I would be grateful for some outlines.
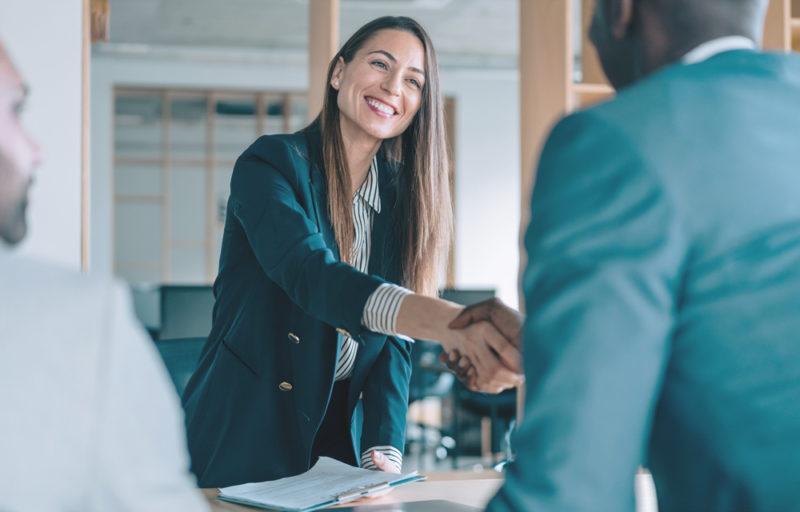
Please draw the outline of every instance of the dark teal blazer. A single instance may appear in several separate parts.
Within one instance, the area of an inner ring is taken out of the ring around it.
[[[341,262],[327,211],[326,185],[319,156],[320,134],[314,127],[293,135],[262,136],[238,158],[232,176],[218,277],[214,285],[215,303],[212,328],[197,369],[183,396],[192,468],[201,487],[215,487],[281,478],[303,472],[312,467],[311,448],[331,396],[335,366],[340,348],[336,328],[350,333],[360,345],[349,389],[348,409],[352,414],[352,443],[356,462],[363,447],[390,445],[403,452],[410,372],[410,342],[367,331],[360,322],[367,297],[382,283],[401,281],[399,237],[393,236],[399,178],[395,166],[379,154],[379,180],[382,209],[374,218],[368,276]]]
[[[526,242],[528,261],[523,281],[528,316],[524,330],[524,362],[527,375],[525,417],[512,442],[518,458],[508,468],[505,486],[489,506],[489,511],[570,511],[625,512],[634,510],[634,475],[639,464],[652,469],[661,512],[759,512],[800,510],[800,56],[729,50],[697,64],[676,64],[621,92],[615,99],[565,118],[552,132],[541,157]]]

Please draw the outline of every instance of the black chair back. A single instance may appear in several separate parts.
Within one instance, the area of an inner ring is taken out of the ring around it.
[[[160,289],[160,316],[159,339],[170,339],[208,336],[211,329],[214,298],[212,287],[208,285],[162,285]]]
[[[204,337],[195,337],[191,338],[184,338],[155,341],[157,347],[178,393],[181,397],[190,378],[196,369],[198,364],[201,352],[206,340]]]

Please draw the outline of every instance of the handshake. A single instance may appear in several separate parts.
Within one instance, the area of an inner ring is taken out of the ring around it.
[[[523,317],[519,312],[507,306],[498,299],[492,299],[464,308],[448,326],[453,336],[440,340],[445,352],[441,354],[440,359],[470,390],[492,393],[498,393],[506,389],[519,386],[524,380],[521,358],[521,332]]]

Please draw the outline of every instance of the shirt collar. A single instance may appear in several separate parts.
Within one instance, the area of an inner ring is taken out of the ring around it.
[[[743,36],[726,36],[707,41],[699,45],[684,55],[681,61],[685,64],[695,64],[706,60],[720,53],[735,50],[739,50],[743,49],[752,50],[757,47],[756,43],[752,40]]]
[[[377,157],[374,157],[368,173],[362,185],[357,191],[354,201],[359,197],[369,205],[376,213],[380,213],[381,209],[381,205],[379,189]]]

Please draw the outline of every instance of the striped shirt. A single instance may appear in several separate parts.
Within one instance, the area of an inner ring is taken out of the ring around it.
[[[371,239],[374,214],[381,211],[378,177],[377,159],[373,158],[372,164],[364,181],[353,198],[353,217],[355,237],[351,253],[353,266],[359,271],[367,274],[371,248]],[[369,330],[388,335],[396,336],[396,320],[403,298],[412,292],[402,287],[387,283],[379,286],[367,299],[362,316],[362,324]],[[340,334],[342,346],[336,368],[334,380],[340,381],[351,377],[358,349],[358,345],[354,339],[348,336]],[[376,446],[363,451],[361,458],[361,466],[368,469],[377,469],[372,462],[370,452],[376,450],[382,452],[388,463],[394,466],[399,471],[402,464],[402,453],[393,446]]]

